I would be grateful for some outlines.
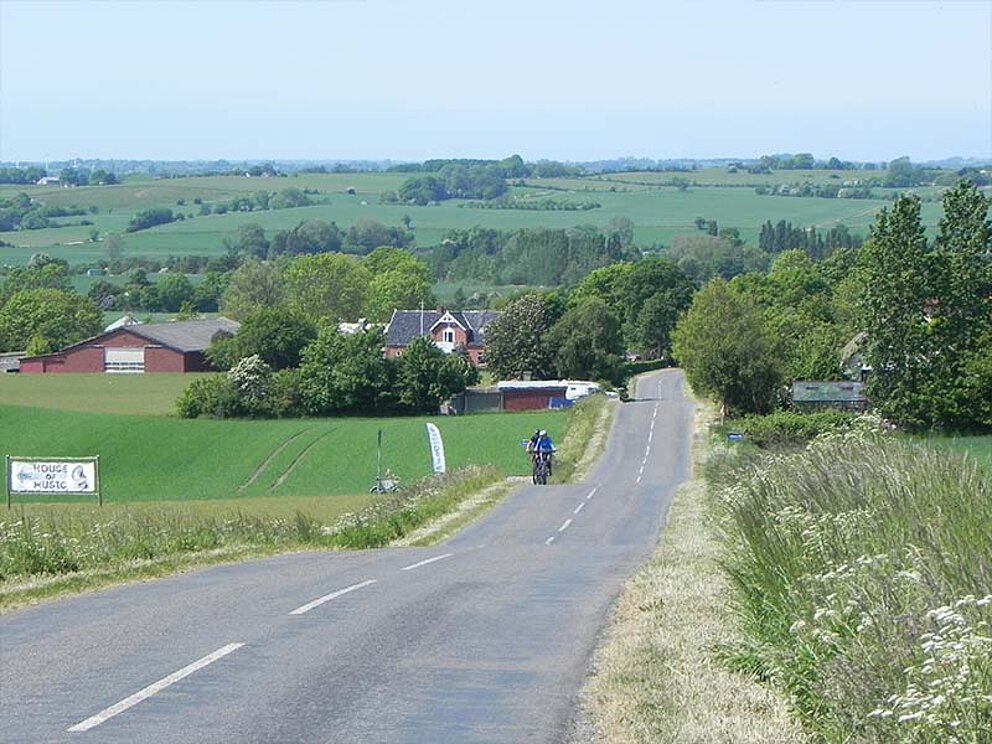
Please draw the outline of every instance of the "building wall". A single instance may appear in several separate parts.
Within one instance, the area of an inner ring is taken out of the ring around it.
[[[503,400],[503,408],[507,411],[540,410],[549,409],[551,398],[564,398],[566,389],[565,387],[551,389],[535,390],[502,390]]]
[[[183,372],[187,371],[183,354],[167,348],[159,346],[145,346],[145,373],[158,372]]]
[[[84,346],[78,347],[64,353],[58,353],[22,361],[21,366],[21,373],[103,373],[105,368],[104,363],[104,349],[145,347],[145,372],[178,372],[201,371],[208,368],[202,352],[190,352],[185,354],[165,347],[149,344],[148,340],[129,332],[127,329],[118,329]]]

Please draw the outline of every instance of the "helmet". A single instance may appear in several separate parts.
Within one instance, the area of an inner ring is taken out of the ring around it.
[[[539,436],[546,436],[547,434],[546,430],[543,430],[543,429],[539,431]]]

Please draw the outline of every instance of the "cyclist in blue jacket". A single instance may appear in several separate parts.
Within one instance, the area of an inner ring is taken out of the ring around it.
[[[556,448],[546,430],[541,429],[535,432],[528,443],[527,449],[534,459],[539,455],[546,456],[548,464],[548,474],[552,475],[552,454],[556,452]]]

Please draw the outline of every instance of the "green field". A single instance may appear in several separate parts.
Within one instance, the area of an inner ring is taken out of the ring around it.
[[[172,179],[129,178],[119,186],[66,188],[0,185],[0,199],[24,191],[37,200],[54,205],[97,206],[97,213],[85,216],[95,225],[2,233],[0,239],[14,245],[0,248],[0,263],[22,264],[38,250],[77,263],[93,262],[105,257],[102,242],[89,242],[90,230],[121,234],[134,212],[153,207],[168,207],[187,216],[184,221],[124,235],[125,255],[164,259],[170,255],[193,254],[215,256],[223,253],[223,239],[232,235],[240,224],[259,223],[271,234],[294,226],[303,220],[324,219],[346,228],[362,218],[371,218],[388,225],[399,225],[404,215],[411,216],[418,246],[435,246],[447,230],[478,225],[506,230],[530,227],[566,228],[585,223],[604,228],[613,217],[626,217],[634,223],[637,244],[668,243],[676,236],[695,233],[694,219],[716,220],[721,227],[737,227],[745,239],[753,241],[762,222],[784,220],[800,225],[828,228],[840,222],[863,235],[879,209],[889,203],[883,199],[860,200],[770,196],[756,195],[753,186],[786,183],[835,183],[868,176],[873,172],[781,171],[769,175],[731,174],[720,168],[687,173],[622,173],[583,178],[533,179],[511,189],[513,196],[599,202],[601,207],[586,211],[546,211],[478,209],[455,199],[431,206],[381,204],[381,192],[399,187],[408,173],[307,174],[285,178],[203,177]],[[199,216],[193,198],[216,204],[259,190],[274,192],[290,187],[319,191],[313,198],[326,203],[292,209]],[[932,227],[939,219],[940,205],[929,201],[923,205],[923,223]],[[662,184],[677,175],[698,184],[683,192]],[[931,195],[932,189],[918,189],[923,196]],[[64,218],[62,222],[78,222],[80,218]]]
[[[505,474],[527,474],[530,464],[519,443],[536,428],[547,428],[555,438],[564,431],[565,413],[556,412],[366,419],[353,418],[250,421],[185,420],[161,416],[84,413],[66,410],[0,405],[0,452],[17,456],[64,457],[100,455],[103,489],[109,502],[231,498],[336,496],[366,492],[375,479],[377,432],[382,431],[382,463],[407,483],[431,473],[431,462],[424,422],[435,421],[444,437],[448,468],[452,470],[472,464],[491,464]],[[45,376],[46,382],[59,376]]]
[[[934,437],[926,440],[929,445],[966,453],[987,466],[992,467],[992,436],[973,436],[969,437]]]
[[[200,374],[165,373],[129,375],[81,374],[16,374],[0,375],[0,405],[39,407],[79,412],[127,414],[166,415],[174,414],[174,402],[194,378],[205,376]]]

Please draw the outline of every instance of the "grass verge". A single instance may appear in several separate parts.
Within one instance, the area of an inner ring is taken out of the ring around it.
[[[121,508],[111,511],[77,509],[69,514],[55,510],[30,514],[22,510],[0,524],[0,611],[67,594],[135,580],[151,578],[190,568],[296,550],[382,547],[456,507],[462,500],[502,478],[494,468],[473,466],[438,478],[428,478],[404,491],[357,504],[366,504],[351,513],[332,515],[325,511],[324,520],[300,509],[288,516],[286,508],[272,504],[256,513],[168,505]]]
[[[728,647],[728,661],[771,682],[788,697],[794,714],[818,742],[992,742],[992,550],[992,474],[970,458],[862,429],[817,438],[804,452],[728,462],[729,467],[713,469],[726,569],[733,586],[744,641]]]
[[[719,660],[715,648],[741,640],[728,608],[732,590],[720,567],[720,545],[708,516],[704,482],[695,479],[678,490],[670,506],[659,546],[649,561],[626,583],[605,641],[595,654],[592,674],[582,694],[583,719],[573,741],[612,744],[679,742],[792,742],[804,740],[788,718],[784,702],[752,677],[734,672]],[[708,454],[707,413],[699,409],[693,450],[697,468]]]

